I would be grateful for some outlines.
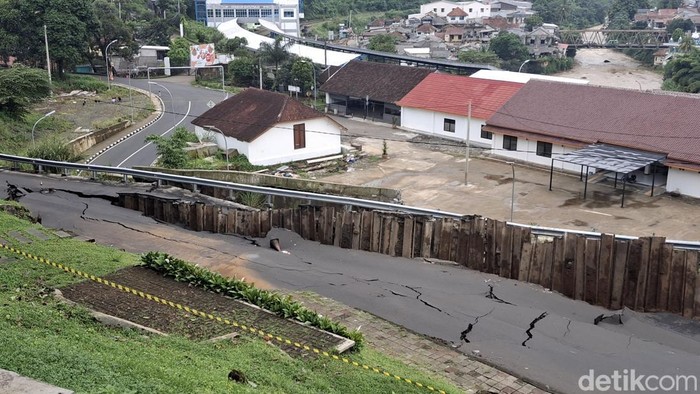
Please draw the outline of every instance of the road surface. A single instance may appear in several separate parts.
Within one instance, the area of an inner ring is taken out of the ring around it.
[[[568,299],[538,286],[505,279],[453,266],[350,250],[343,250],[307,241],[288,231],[275,230],[267,237],[277,237],[288,254],[276,252],[266,247],[256,246],[246,239],[218,234],[192,232],[144,217],[138,212],[115,207],[109,201],[122,187],[4,172],[0,172],[0,183],[5,181],[34,191],[20,200],[36,215],[40,215],[44,225],[92,237],[98,242],[137,253],[158,249],[218,270],[224,274],[241,276],[262,286],[312,291],[374,314],[417,332],[437,338],[463,351],[554,391],[569,393],[581,392],[578,379],[593,369],[596,376],[634,370],[637,375],[691,375],[700,380],[700,322],[687,320],[668,314],[639,314],[625,309],[620,325],[617,316],[593,325],[595,317],[614,313],[582,302]],[[259,240],[256,244],[268,246],[268,240]]]

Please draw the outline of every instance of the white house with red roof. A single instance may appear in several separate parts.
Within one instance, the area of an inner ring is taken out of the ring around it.
[[[486,147],[493,147],[493,136],[489,133],[481,133],[481,127],[486,121],[492,115],[524,85],[520,83],[480,79],[449,74],[434,73],[429,75],[397,103],[402,107],[401,114],[401,124],[402,128],[424,134],[462,141],[466,140],[468,131],[470,141],[475,144]],[[469,117],[469,105],[471,101],[471,117]]]

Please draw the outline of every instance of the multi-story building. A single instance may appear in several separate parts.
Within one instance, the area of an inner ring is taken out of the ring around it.
[[[411,16],[420,17],[426,14],[430,13],[437,16],[445,18],[456,8],[459,8],[463,11],[465,19],[473,20],[491,16],[491,5],[476,1],[462,1],[458,2],[450,1],[437,1],[421,5],[420,14],[410,15]]]
[[[304,17],[303,0],[195,0],[195,14],[197,21],[204,22],[207,26],[216,27],[222,23],[236,18],[242,23],[254,23],[261,19],[272,21],[287,35],[299,36],[300,26],[300,19]]]

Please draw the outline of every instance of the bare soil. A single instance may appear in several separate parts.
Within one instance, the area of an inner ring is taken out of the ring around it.
[[[139,266],[122,269],[105,277],[105,279],[202,311],[279,336],[324,350],[330,350],[343,341],[327,333],[284,319],[231,298],[167,278],[152,270]],[[180,335],[197,340],[217,337],[234,332],[242,333],[239,328],[192,315],[184,311],[148,300],[93,281],[86,281],[60,289],[66,298],[97,311],[131,321],[166,333]],[[284,349],[303,356],[308,352],[301,352],[292,347]]]
[[[589,80],[591,85],[595,85],[619,88],[647,90],[660,90],[663,78],[661,73],[643,65],[634,59],[612,49],[579,49],[575,57],[576,65],[573,69],[556,75],[556,76]]]

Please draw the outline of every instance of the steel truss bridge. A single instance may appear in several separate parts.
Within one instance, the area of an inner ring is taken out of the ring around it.
[[[664,30],[561,30],[559,33],[561,43],[567,44],[576,48],[635,48],[658,49],[670,39],[670,34]]]

